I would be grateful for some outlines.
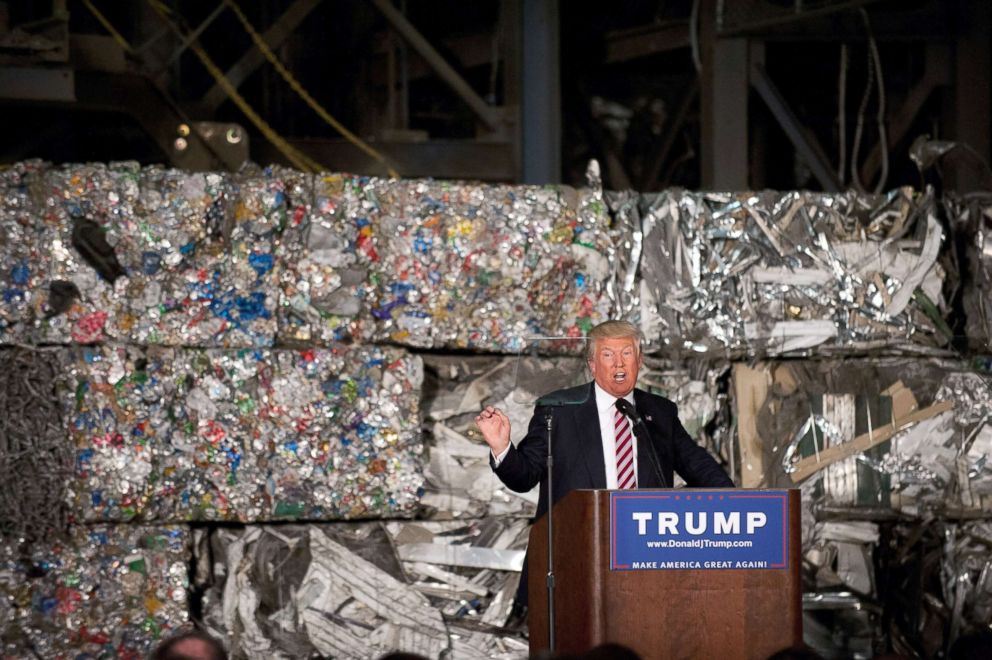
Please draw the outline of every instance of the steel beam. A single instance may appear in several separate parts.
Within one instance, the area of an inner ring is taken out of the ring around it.
[[[199,39],[202,34],[216,19],[223,11],[226,7],[225,2],[219,2],[217,6],[199,26],[187,35],[179,45],[170,55],[167,60],[159,65],[156,71],[161,71],[172,65],[189,47],[194,42]]]
[[[607,33],[605,39],[606,50],[605,61],[609,63],[623,62],[637,58],[687,47],[690,45],[689,25],[687,21],[669,21],[664,23],[646,25]]]
[[[812,173],[825,191],[835,192],[840,190],[840,185],[833,167],[813,134],[805,129],[763,67],[756,63],[751,65],[751,84],[766,104],[792,143],[798,154],[808,165]]]
[[[523,168],[521,99],[523,78],[522,65],[522,0],[500,0],[499,9],[499,40],[500,62],[502,67],[504,120],[506,124],[504,133],[512,148],[513,175],[507,180],[515,183],[522,181]]]
[[[262,35],[263,41],[272,49],[278,48],[293,32],[322,0],[296,0]],[[224,75],[235,88],[239,87],[261,64],[265,60],[264,56],[254,44],[239,59]],[[218,107],[227,99],[227,94],[220,85],[215,83],[200,100],[198,107],[205,117],[213,115]]]
[[[729,3],[719,2],[716,18],[717,31],[721,37],[740,36],[749,33],[753,33],[792,23],[801,22],[849,11],[879,0],[851,0],[844,2],[813,3],[808,7],[798,0],[794,4],[793,8],[783,7],[781,2],[772,2],[768,0],[752,0],[746,3],[739,0]],[[745,20],[735,23],[733,14],[736,11],[746,16]]]
[[[403,14],[396,9],[389,0],[371,0],[389,22],[420,56],[428,63],[445,83],[465,102],[490,130],[497,131],[501,128],[500,114],[498,110],[488,105],[448,63],[406,18]]]
[[[742,190],[748,188],[748,72],[749,48],[747,39],[717,39],[715,32],[716,1],[705,0],[700,4],[699,21],[701,72],[701,142],[700,146],[701,182],[703,189]]]
[[[20,67],[0,66],[0,98],[18,100],[45,101],[75,101],[74,73],[72,69],[60,68]]]
[[[446,51],[452,54],[464,69],[491,64],[493,56],[493,35],[489,33],[476,33],[439,39]],[[384,35],[376,41],[374,52],[376,59],[371,66],[369,76],[374,85],[386,85],[388,76],[387,61],[389,52],[393,46],[388,35]],[[435,74],[429,65],[421,59],[413,58],[408,64],[408,80],[415,80]]]

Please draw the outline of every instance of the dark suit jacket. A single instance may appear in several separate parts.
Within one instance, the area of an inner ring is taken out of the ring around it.
[[[532,416],[526,436],[516,447],[512,446],[495,472],[506,486],[517,492],[526,492],[545,480],[547,447],[546,414],[552,415],[552,448],[554,457],[552,502],[556,502],[573,489],[606,489],[606,476],[594,383],[555,392],[542,398],[567,401],[584,400],[582,404],[551,407],[538,406]],[[711,455],[692,440],[678,419],[676,405],[666,398],[635,389],[634,398],[636,409],[645,422],[661,468],[663,483],[658,478],[648,448],[638,439],[637,480],[638,488],[656,488],[673,485],[673,471],[678,473],[690,487],[734,487],[733,482]],[[541,487],[536,515],[544,515],[548,507],[547,488]]]

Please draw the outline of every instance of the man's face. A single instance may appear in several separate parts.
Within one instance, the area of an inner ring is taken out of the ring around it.
[[[627,395],[635,386],[639,369],[642,364],[642,359],[639,353],[636,338],[619,337],[617,338],[602,338],[595,340],[594,353],[593,358],[589,362],[589,367],[595,381],[603,390],[618,398]]]

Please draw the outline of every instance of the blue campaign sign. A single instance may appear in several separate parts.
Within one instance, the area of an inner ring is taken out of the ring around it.
[[[714,490],[710,491],[620,491],[611,493],[611,570],[708,569],[783,569],[788,567],[788,490],[752,491]]]

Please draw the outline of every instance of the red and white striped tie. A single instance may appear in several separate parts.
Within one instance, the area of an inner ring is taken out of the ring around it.
[[[615,450],[617,465],[617,483],[619,489],[631,489],[636,487],[636,478],[634,468],[634,460],[632,435],[630,425],[626,417],[619,409],[615,409],[615,422],[614,426],[616,439]]]

